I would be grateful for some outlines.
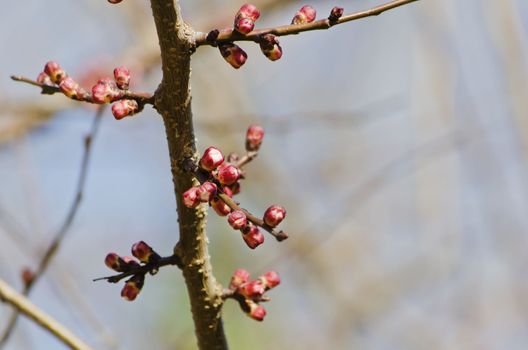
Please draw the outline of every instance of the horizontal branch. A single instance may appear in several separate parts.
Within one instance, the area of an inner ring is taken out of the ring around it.
[[[94,279],[94,281],[106,280],[111,283],[116,283],[125,278],[129,276],[132,276],[137,274],[156,273],[159,268],[165,266],[171,265],[175,265],[181,268],[183,264],[180,257],[176,254],[167,257],[163,257],[156,261],[134,267],[127,271],[116,275],[98,278]]]
[[[63,94],[59,87],[57,86],[40,83],[35,80],[22,76],[11,75],[11,79],[15,81],[20,82],[26,83],[31,85],[39,87],[42,89],[42,93],[51,95],[57,93]],[[142,105],[149,104],[154,105],[154,95],[149,93],[136,93],[128,91],[123,91],[123,96],[117,99],[119,100],[126,99],[130,99],[135,100]],[[87,94],[85,97],[81,97],[77,99],[71,98],[72,100],[81,101],[89,103],[96,103],[93,99],[91,94]]]
[[[219,193],[218,197],[223,201],[233,210],[238,210],[243,211],[249,221],[255,225],[261,227],[275,237],[279,242],[284,240],[288,238],[288,234],[282,230],[277,232],[274,228],[266,224],[262,219],[255,216],[245,209],[241,208],[234,200],[224,193]]]
[[[204,45],[215,45],[221,43],[239,41],[249,41],[260,42],[262,35],[271,34],[278,36],[283,36],[297,34],[303,32],[317,30],[324,30],[336,25],[364,18],[372,16],[376,16],[386,11],[414,2],[419,0],[396,0],[367,10],[343,16],[335,21],[331,21],[327,18],[315,21],[310,23],[286,25],[263,29],[255,30],[245,35],[237,32],[232,29],[227,29],[221,30],[217,38],[212,42],[207,41],[207,37],[208,33],[197,32],[195,40],[196,47]]]
[[[59,340],[68,346],[72,349],[81,350],[90,350],[91,348],[80,339],[75,336],[72,332],[34,305],[25,297],[17,292],[6,283],[0,279],[0,300],[11,305],[19,311],[30,318],[53,335]]]

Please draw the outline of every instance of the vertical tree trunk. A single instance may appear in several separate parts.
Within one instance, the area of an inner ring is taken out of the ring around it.
[[[177,206],[180,231],[180,239],[175,249],[183,261],[183,273],[188,290],[198,343],[200,349],[228,349],[223,329],[220,311],[222,306],[221,288],[213,276],[207,246],[207,238],[205,233],[206,217],[206,207],[202,205],[195,209],[186,208],[182,202],[182,193],[193,185],[195,181],[193,175],[183,169],[183,161],[187,158],[197,158],[197,154],[192,119],[190,85],[190,61],[194,46],[194,31],[183,22],[178,1],[172,0],[150,0],[159,39],[162,59],[163,79],[156,93],[155,106],[163,118],[167,137]]]

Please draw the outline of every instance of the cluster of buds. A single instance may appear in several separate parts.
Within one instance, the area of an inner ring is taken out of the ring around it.
[[[220,150],[215,147],[208,147],[199,161],[196,174],[202,184],[192,187],[183,193],[182,201],[187,208],[194,208],[203,203],[208,203],[219,216],[227,216],[227,221],[232,228],[240,231],[244,241],[252,250],[264,242],[264,236],[259,226],[271,232],[286,216],[285,208],[275,205],[269,207],[264,214],[262,219],[256,218],[248,212],[238,207],[238,203],[227,201],[240,192],[240,180],[244,178],[244,174],[241,168],[251,157],[255,157],[262,143],[264,136],[264,129],[258,125],[252,125],[247,129],[245,142],[247,154],[243,162],[238,155],[232,153],[226,159]]]
[[[250,273],[243,269],[237,269],[232,275],[228,290],[230,297],[238,301],[243,311],[250,317],[258,321],[262,321],[266,314],[266,309],[259,303],[270,300],[264,295],[266,292],[280,284],[280,276],[274,271],[265,272],[265,274],[254,280],[250,280]]]
[[[44,71],[39,74],[36,81],[44,86],[58,87],[63,94],[70,98],[77,100],[82,100],[89,98],[89,94],[72,78],[68,76],[64,69],[55,61],[50,61],[45,64]]]
[[[134,271],[141,267],[149,264],[154,267],[148,271],[152,274],[157,273],[156,263],[161,259],[160,255],[153,250],[147,243],[141,241],[132,245],[131,252],[134,257],[126,256],[120,256],[117,254],[112,252],[108,254],[105,259],[105,265],[109,268],[117,272],[123,273],[131,273],[131,279],[127,280],[121,292],[121,296],[128,301],[134,301],[140,292],[143,286],[145,278],[145,272],[132,273]]]
[[[45,64],[44,71],[39,74],[36,81],[43,86],[43,92],[46,92],[46,87],[59,88],[64,95],[72,99],[91,102],[99,104],[112,103],[112,113],[117,120],[130,116],[140,111],[142,107],[136,100],[130,99],[124,99],[126,93],[129,87],[131,76],[130,71],[125,67],[119,67],[114,69],[114,78],[101,78],[91,89],[91,94],[81,87],[80,84],[67,74],[58,63],[54,61],[50,61]]]

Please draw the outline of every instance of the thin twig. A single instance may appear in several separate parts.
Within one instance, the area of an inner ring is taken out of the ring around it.
[[[18,82],[21,82],[36,86],[41,88],[43,94],[53,94],[58,93],[63,94],[59,87],[54,85],[49,85],[40,83],[32,79],[22,76],[11,75],[11,79]],[[154,104],[154,95],[149,93],[136,93],[128,91],[123,91],[123,96],[118,99],[131,99],[136,100],[139,104],[143,105],[148,104]],[[85,94],[87,95],[82,97],[76,98],[70,98],[77,101],[81,101],[91,103],[95,103],[91,94]]]
[[[204,45],[211,45],[221,43],[239,41],[250,41],[259,42],[264,34],[272,34],[278,36],[283,36],[295,34],[308,31],[329,29],[333,26],[347,22],[372,16],[376,16],[386,11],[414,2],[419,0],[396,0],[367,10],[343,16],[336,21],[332,22],[327,18],[319,20],[309,23],[293,25],[287,25],[263,29],[255,30],[245,35],[239,33],[231,29],[220,30],[220,33],[213,43],[206,41],[207,33],[197,32],[195,40],[197,47]]]
[[[218,193],[218,197],[228,205],[232,210],[239,210],[243,211],[249,221],[258,226],[261,227],[275,237],[279,242],[284,240],[288,238],[288,234],[282,230],[277,232],[274,228],[266,224],[262,219],[255,216],[245,209],[241,208],[234,200],[224,193]]]
[[[81,204],[90,158],[93,141],[97,134],[105,106],[100,106],[97,111],[92,124],[90,132],[85,138],[84,143],[84,150],[79,177],[75,197],[67,215],[64,221],[42,257],[32,279],[26,282],[22,291],[23,295],[28,296],[33,286],[45,272],[49,264],[55,255],[62,241],[68,232]],[[0,346],[6,343],[15,327],[19,312],[15,311],[11,316],[9,322],[0,339]]]
[[[135,267],[125,272],[116,275],[104,277],[93,279],[94,282],[102,280],[106,280],[111,283],[116,283],[125,278],[132,275],[149,273],[154,274],[158,271],[160,267],[171,265],[175,265],[181,268],[182,264],[181,258],[175,254],[170,256],[161,258],[157,261]]]
[[[18,293],[0,278],[0,300],[11,305],[19,312],[24,314],[55,336],[59,340],[72,349],[81,350],[91,350],[89,346],[76,336],[72,332],[45,313],[32,303],[23,295]]]

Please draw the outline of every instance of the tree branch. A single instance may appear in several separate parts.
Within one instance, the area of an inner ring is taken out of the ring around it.
[[[213,276],[207,245],[208,240],[205,231],[206,219],[206,205],[201,205],[194,209],[183,206],[182,193],[197,183],[195,176],[183,169],[184,159],[197,158],[194,129],[192,119],[190,87],[190,59],[194,48],[194,31],[184,23],[178,1],[174,0],[151,0],[151,5],[158,35],[161,52],[163,79],[155,94],[155,105],[158,112],[162,115],[165,126],[177,206],[180,235],[179,241],[175,247],[175,253],[182,258],[182,271],[188,290],[199,349],[227,349],[227,344],[223,329],[220,311],[223,303],[221,287]]]
[[[18,293],[0,278],[0,300],[13,306],[19,312],[24,314],[55,336],[59,340],[72,349],[81,350],[91,350],[91,348],[80,339],[75,336],[72,332],[45,313],[32,303],[24,296]]]
[[[215,45],[221,43],[239,41],[250,41],[259,42],[264,34],[272,34],[278,36],[283,36],[297,34],[303,32],[317,30],[324,30],[336,25],[364,18],[372,16],[376,16],[386,11],[414,2],[419,0],[396,0],[367,10],[343,16],[335,21],[331,21],[327,18],[308,23],[295,25],[286,25],[263,29],[255,30],[245,35],[239,33],[231,29],[227,29],[221,30],[218,36],[213,43],[207,41],[207,33],[197,33],[195,39],[196,47],[204,45]]]

